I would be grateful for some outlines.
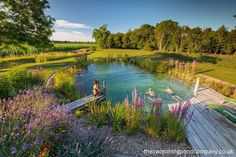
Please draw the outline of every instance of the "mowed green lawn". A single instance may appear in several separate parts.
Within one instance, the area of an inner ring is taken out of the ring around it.
[[[129,57],[147,56],[151,56],[155,54],[154,52],[150,51],[139,50],[127,49],[103,49],[101,50],[97,50],[96,52],[89,55],[88,58],[89,59],[105,58],[110,57],[114,58],[119,57],[125,57],[126,54]]]
[[[199,63],[197,67],[197,71],[199,74],[203,74],[208,76],[213,77],[217,79],[225,81],[232,84],[236,85],[236,70],[235,68],[231,68],[222,66],[216,64],[208,63]],[[235,61],[236,63],[236,60]]]

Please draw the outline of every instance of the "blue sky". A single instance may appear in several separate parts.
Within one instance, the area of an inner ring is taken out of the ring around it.
[[[49,0],[51,9],[46,12],[57,20],[54,27],[55,31],[51,39],[58,40],[83,41],[92,41],[92,30],[104,24],[108,24],[108,29],[112,32],[124,32],[138,27],[143,24],[149,24],[154,25],[161,21],[170,19],[179,22],[180,25],[187,25],[191,27],[195,27],[198,26],[203,28],[210,27],[216,29],[223,25],[224,25],[230,29],[236,27],[236,19],[232,17],[236,12],[236,0]]]

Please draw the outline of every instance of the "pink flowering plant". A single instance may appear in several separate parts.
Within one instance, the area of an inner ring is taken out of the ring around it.
[[[181,121],[184,127],[186,127],[191,118],[193,114],[193,111],[190,111],[191,105],[190,99],[186,101],[182,102],[169,106],[169,111],[172,116],[176,118],[180,121]]]
[[[138,95],[136,88],[135,88],[132,93],[132,100],[130,104],[129,100],[127,96],[124,101],[125,109],[125,119],[127,131],[128,135],[135,134],[133,133],[137,132],[140,127],[140,123],[142,115],[142,107],[146,104],[145,99],[143,99],[139,96]]]
[[[50,105],[50,99],[45,100],[49,95],[44,89],[36,88],[32,90],[26,90],[22,91],[19,95],[11,99],[6,100],[2,100],[0,104],[1,108],[0,109],[0,156],[12,156],[16,157],[33,156],[38,156],[42,150],[43,144],[48,144],[54,147],[55,142],[59,142],[63,136],[65,131],[65,125],[67,120],[70,116],[70,112],[64,108],[58,105],[54,104]],[[40,100],[43,96],[45,98]],[[35,97],[36,94],[39,97]]]

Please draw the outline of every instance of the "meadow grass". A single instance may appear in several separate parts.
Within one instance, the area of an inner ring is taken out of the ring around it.
[[[89,55],[88,58],[88,59],[92,60],[90,59],[106,58],[110,57],[115,58],[120,57],[118,58],[127,56],[130,57],[147,56],[155,55],[154,54],[154,52],[150,51],[139,50],[127,49],[103,49],[101,50],[97,50],[96,52]]]
[[[37,48],[26,44],[18,45],[20,46],[12,45],[0,45],[0,56],[5,57],[5,56],[20,55],[35,54],[45,52],[66,52],[73,51],[78,49],[94,47],[98,46],[96,44],[96,43],[78,42],[53,42],[51,47],[47,48]]]

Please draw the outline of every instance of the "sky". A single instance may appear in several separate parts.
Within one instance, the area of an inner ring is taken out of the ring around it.
[[[53,34],[51,38],[52,40],[71,41],[93,41],[92,34],[93,29],[100,27],[102,25],[107,24],[110,31],[114,33],[119,32],[127,32],[128,30],[137,28],[143,24],[149,24],[154,26],[161,21],[170,19],[179,23],[180,26],[186,25],[192,27],[196,27],[198,26],[202,28],[210,27],[215,30],[223,25],[230,29],[234,28],[236,25],[236,18],[232,18],[236,13],[236,0],[49,0],[51,8],[45,12],[56,19],[54,27],[55,32]]]

